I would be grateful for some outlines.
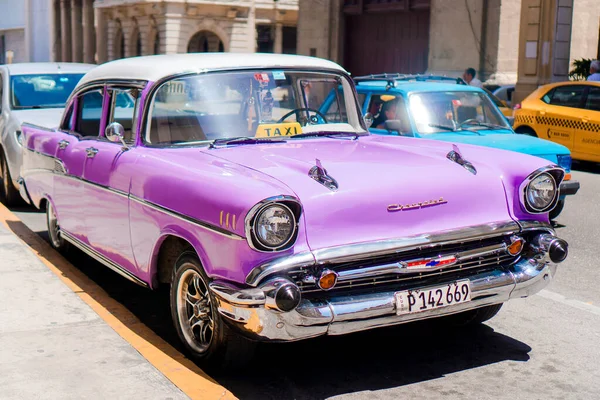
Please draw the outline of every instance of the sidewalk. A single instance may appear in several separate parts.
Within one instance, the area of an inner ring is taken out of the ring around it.
[[[182,399],[188,397],[152,365],[114,330],[56,275],[14,234],[0,223],[0,399]]]

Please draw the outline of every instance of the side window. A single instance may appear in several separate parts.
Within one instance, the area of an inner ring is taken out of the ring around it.
[[[555,88],[549,103],[550,105],[554,105],[568,107],[581,107],[581,102],[585,88],[586,87],[582,85],[572,86],[563,86]]]
[[[362,109],[367,96],[365,93],[358,93],[358,101],[361,108],[362,111]]]
[[[72,131],[71,120],[72,122],[73,109],[73,105],[72,103],[65,115],[65,118],[61,127],[62,130],[68,131]]]
[[[596,111],[600,111],[600,87],[590,87],[587,97],[586,104],[585,108],[591,110]]]
[[[103,92],[102,88],[87,92],[79,97],[78,110],[74,131],[85,137],[98,137],[100,133],[100,126],[102,114]]]
[[[138,107],[139,107],[139,89],[115,89],[111,91],[111,111],[109,121],[109,123],[116,122],[122,125],[125,131],[124,136],[125,142],[130,144],[135,142],[137,123],[136,125]]]

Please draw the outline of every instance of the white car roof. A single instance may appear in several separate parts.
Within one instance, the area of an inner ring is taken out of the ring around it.
[[[100,65],[85,75],[79,83],[78,87],[87,83],[98,80],[109,80],[118,79],[148,81],[156,81],[172,75],[191,72],[201,72],[207,70],[221,70],[245,68],[291,68],[326,69],[346,72],[343,68],[336,63],[323,59],[312,57],[292,55],[251,53],[191,53],[187,54],[159,55],[136,57],[121,59]]]
[[[7,70],[10,75],[44,74],[76,73],[86,73],[97,66],[93,64],[75,63],[65,63],[35,62],[30,63],[24,63],[6,64],[1,66],[2,69]]]

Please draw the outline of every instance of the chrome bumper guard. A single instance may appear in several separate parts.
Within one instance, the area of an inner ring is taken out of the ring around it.
[[[410,314],[396,315],[395,291],[385,291],[374,293],[356,295],[348,294],[332,295],[325,300],[302,299],[297,308],[290,312],[280,312],[265,306],[265,296],[262,290],[256,288],[241,290],[223,282],[214,282],[209,286],[217,299],[219,312],[232,327],[251,339],[263,341],[294,341],[324,335],[340,335],[374,328],[399,324],[457,313],[485,306],[502,303],[513,298],[527,297],[539,291],[549,283],[556,273],[557,265],[537,256],[530,258],[522,258],[507,270],[498,269],[470,276],[471,290],[471,301],[432,310]]]

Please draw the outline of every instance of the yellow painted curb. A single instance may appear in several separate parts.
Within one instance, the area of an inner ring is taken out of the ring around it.
[[[89,306],[112,328],[129,343],[145,358],[183,392],[192,399],[237,399],[234,395],[207,375],[195,364],[157,335],[121,304],[112,298],[99,286],[65,259],[40,237],[28,228],[20,219],[0,203],[0,220],[5,226],[25,243],[37,257]]]

